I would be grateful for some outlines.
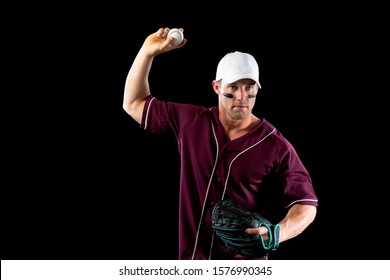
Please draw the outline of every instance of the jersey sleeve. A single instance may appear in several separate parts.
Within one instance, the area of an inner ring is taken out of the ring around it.
[[[291,144],[291,143],[284,139],[285,140],[279,151],[280,155],[280,164],[278,167],[278,177],[281,178],[284,196],[283,207],[288,208],[297,203],[308,205],[318,206],[318,199],[315,192],[310,174],[299,157],[295,149]]]
[[[188,104],[183,104],[179,103],[162,101],[152,96],[149,96],[146,101],[143,112],[142,119],[140,126],[145,130],[151,132],[155,134],[172,134],[178,136],[182,127],[187,123],[197,117],[203,109],[199,106]]]

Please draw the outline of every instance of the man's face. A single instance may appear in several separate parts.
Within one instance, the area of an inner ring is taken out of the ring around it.
[[[218,92],[219,96],[219,104],[229,116],[233,119],[242,119],[250,115],[255,103],[258,90],[258,86],[257,83],[250,79],[242,79],[230,84],[224,83],[223,80],[218,82],[219,84]]]

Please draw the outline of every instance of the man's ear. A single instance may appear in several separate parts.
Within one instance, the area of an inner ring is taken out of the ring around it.
[[[213,80],[212,82],[212,86],[214,90],[214,92],[218,95],[220,94],[221,90],[221,83],[219,81]]]

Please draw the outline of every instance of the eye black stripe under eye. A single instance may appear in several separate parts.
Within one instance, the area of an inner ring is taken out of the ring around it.
[[[235,96],[233,94],[225,93],[223,93],[223,97],[224,96],[228,98],[232,98]]]

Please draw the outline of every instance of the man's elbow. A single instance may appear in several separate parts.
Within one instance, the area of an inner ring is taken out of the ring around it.
[[[129,103],[123,102],[123,103],[122,107],[125,112],[129,115],[131,116],[132,108],[131,110],[131,105]]]
[[[143,107],[144,102],[140,103],[134,102],[130,103],[128,102],[124,102],[122,106],[123,110],[132,118],[139,123],[141,123]]]
[[[317,214],[317,208],[316,206],[313,206],[309,207],[308,215],[310,220],[313,221],[314,221],[315,218]]]

